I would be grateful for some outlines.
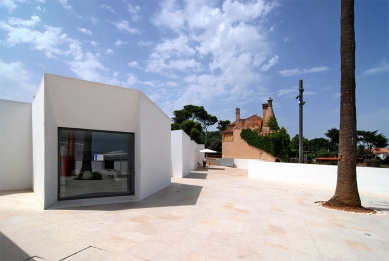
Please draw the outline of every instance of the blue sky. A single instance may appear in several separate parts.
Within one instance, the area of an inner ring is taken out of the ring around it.
[[[201,105],[211,114],[222,120],[234,120],[236,107],[241,107],[241,117],[246,118],[256,113],[262,117],[262,105],[271,96],[273,100],[275,114],[280,125],[285,126],[292,138],[298,131],[298,105],[297,100],[299,79],[303,79],[305,91],[304,122],[304,136],[310,139],[323,136],[327,129],[339,127],[340,81],[340,1],[239,1],[189,0],[143,1],[29,0],[5,0],[0,2],[0,98],[27,102],[31,102],[44,72],[70,77],[116,85],[141,90],[148,96],[168,115],[188,104]],[[357,106],[358,130],[377,130],[389,138],[389,52],[388,33],[389,2],[355,0]]]

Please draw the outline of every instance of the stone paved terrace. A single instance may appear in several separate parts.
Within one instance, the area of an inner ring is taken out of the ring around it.
[[[207,171],[192,172],[184,179],[172,179],[172,185],[142,201],[115,204],[58,209],[42,210],[35,195],[30,191],[4,192],[0,193],[0,260],[154,260],[213,260],[389,260],[389,198],[380,195],[364,194],[360,195],[364,206],[382,210],[387,215],[372,215],[348,213],[325,209],[314,204],[315,201],[329,199],[333,194],[334,189],[328,190],[315,187],[290,185],[286,183],[278,184],[248,179],[246,170],[229,168],[221,169],[214,168]]]

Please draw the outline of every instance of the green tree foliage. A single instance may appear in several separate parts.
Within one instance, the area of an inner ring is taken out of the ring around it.
[[[299,153],[299,135],[297,134],[291,139],[289,147],[290,149],[290,156],[297,157]],[[305,152],[307,150],[309,146],[309,142],[308,139],[304,138],[303,139],[303,147]]]
[[[171,126],[171,130],[180,130],[181,128],[181,124],[176,123],[172,123]]]
[[[320,148],[317,152],[317,157],[332,157],[336,154],[334,152],[330,152],[329,150],[324,148]]]
[[[222,151],[222,135],[221,131],[210,131],[209,133],[208,131],[207,141],[206,139],[205,146],[206,148],[220,152]]]
[[[326,131],[328,132],[325,133],[325,137],[326,135],[330,140],[331,144],[335,145],[337,147],[339,143],[339,130],[336,128],[332,128]]]
[[[321,151],[334,151],[333,145],[332,145],[330,141],[324,138],[315,138],[310,140],[309,139],[307,150],[311,152],[314,156],[318,156],[318,152]],[[334,152],[335,154],[338,152]]]
[[[192,114],[188,111],[184,110],[177,110],[173,112],[174,116],[172,119],[173,121],[173,123],[180,124],[186,120],[190,119]]]
[[[280,130],[272,132],[271,134],[263,136],[259,134],[257,130],[247,129],[243,129],[241,133],[241,138],[247,142],[250,145],[263,150],[271,154],[276,157],[280,158],[282,161],[287,162],[289,161],[289,151],[290,137],[285,128],[283,126]]]
[[[200,123],[193,120],[186,120],[180,124],[181,129],[193,140],[197,143],[199,144],[204,143],[204,138],[202,134],[202,127]]]
[[[173,112],[174,116],[172,119],[173,123],[171,129],[175,128],[175,130],[178,126],[174,124],[182,125],[185,121],[190,120],[200,123],[202,127],[200,132],[202,136],[206,137],[207,133],[208,127],[213,125],[218,122],[218,120],[216,116],[211,115],[205,110],[203,106],[187,105],[186,104],[182,110],[177,110]],[[190,136],[189,132],[184,131],[189,135]],[[182,129],[184,130],[185,129],[181,127],[178,129]],[[193,140],[192,136],[191,137]]]
[[[358,152],[359,156],[369,157],[373,157],[374,156],[373,151],[373,149],[382,148],[388,146],[389,142],[387,138],[382,134],[377,134],[378,131],[364,131],[358,130],[357,133],[358,139],[357,137],[358,145]]]
[[[267,123],[267,125],[270,129],[272,131],[276,131],[280,129],[277,121],[275,117],[270,117]]]
[[[228,120],[219,120],[217,128],[219,131],[225,131],[227,127],[226,125],[232,123]]]

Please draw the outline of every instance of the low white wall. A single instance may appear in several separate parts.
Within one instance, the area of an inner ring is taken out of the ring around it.
[[[137,197],[141,200],[163,189],[171,184],[171,173],[172,169],[171,162],[171,119],[156,105],[144,94],[140,92],[140,105],[139,109],[140,113],[139,117],[140,127],[140,133],[136,133],[136,135],[140,136],[140,152],[141,160],[135,163],[140,165],[141,172],[140,175],[141,180],[140,187],[140,195]]]
[[[32,107],[31,103],[27,103],[4,100],[0,100],[0,191],[8,190],[31,189],[32,187],[32,121],[31,117]]]
[[[267,162],[252,160],[248,160],[248,178],[259,179],[275,182],[288,182],[298,184],[314,185],[314,186],[331,188],[335,189],[337,176],[337,166],[318,165],[308,164],[285,163]],[[357,179],[359,192],[384,195],[389,196],[389,169],[379,168],[357,167]]]
[[[248,162],[254,159],[234,159],[234,167],[241,169],[249,170],[248,169]],[[269,161],[261,160],[253,160],[256,161],[267,162]]]
[[[192,169],[193,171],[193,159],[195,152],[195,148],[193,142],[190,138],[186,133],[182,131],[182,168],[181,173],[182,171],[182,177],[185,177]]]
[[[182,151],[183,153],[182,147],[182,143],[183,131],[181,130],[173,130],[175,131],[171,131],[171,157],[172,171],[171,176],[174,177],[182,177],[182,168],[183,170],[182,163],[183,163],[182,158]]]
[[[171,131],[171,145],[172,151],[171,149],[172,171],[171,176],[176,177],[184,177],[190,173],[190,171],[196,169],[198,162],[202,161],[202,157],[200,161],[198,157],[205,153],[199,153],[199,148],[201,149],[205,148],[203,144],[198,144],[192,140],[190,138],[184,131],[180,130]]]

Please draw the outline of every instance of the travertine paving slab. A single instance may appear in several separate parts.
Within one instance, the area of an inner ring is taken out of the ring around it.
[[[220,260],[387,260],[389,255],[389,197],[370,194],[360,194],[363,206],[377,208],[388,215],[371,215],[350,213],[331,210],[317,206],[313,202],[330,199],[335,190],[303,185],[294,185],[287,183],[274,183],[247,178],[247,171],[233,168],[194,171],[185,178],[172,178],[172,185],[141,201],[111,200],[114,204],[78,206],[62,204],[60,209],[43,210],[35,195],[30,191],[0,192],[0,260],[93,260],[137,261],[152,260],[187,260],[191,261]]]

